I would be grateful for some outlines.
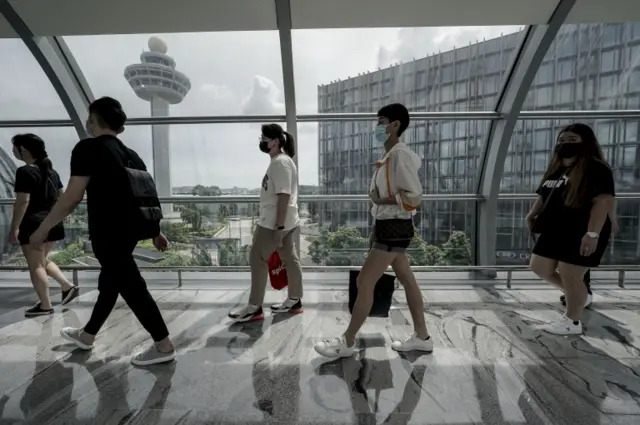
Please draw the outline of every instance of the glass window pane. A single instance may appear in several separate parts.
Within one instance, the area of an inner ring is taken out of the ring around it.
[[[64,38],[82,70],[96,97],[108,95],[119,99],[130,117],[141,117],[169,115],[178,116],[284,114],[283,84],[278,31],[261,31],[257,32],[228,32],[172,33],[155,35],[143,34],[119,35],[73,36]],[[104,61],[105,52],[119,52]],[[157,99],[151,109],[151,99]]]
[[[487,98],[487,93],[495,93],[502,81],[488,83],[488,91],[478,90],[477,94],[467,87],[467,80],[478,80],[478,87],[482,87],[484,78],[495,78],[498,70],[503,76],[522,37],[518,26],[508,27],[486,27],[469,32],[466,28],[382,28],[293,30],[293,49],[297,110],[299,114],[354,112],[376,112],[385,102],[400,101],[408,102],[407,106],[415,111],[486,110],[492,109],[495,100]],[[374,88],[371,95],[356,101],[342,94],[355,87],[367,91]],[[426,88],[425,95],[406,98],[407,79],[416,82],[416,89]],[[444,35],[462,29],[461,37],[448,37]],[[456,99],[465,99],[472,95],[471,101],[452,105]],[[363,49],[362,43],[376,47]],[[494,39],[504,34],[498,44]],[[388,84],[379,84],[388,78]],[[488,41],[476,42],[483,39]]]
[[[338,121],[324,122],[320,125],[303,123],[299,125],[299,158],[300,182],[312,186],[316,186],[320,194],[368,194],[369,183],[375,169],[375,162],[382,155],[383,147],[372,138],[376,120],[352,122],[346,127]],[[465,124],[472,129],[474,138],[451,140],[451,133],[454,121],[413,121],[405,132],[404,140],[414,152],[424,159],[419,174],[423,180],[424,193],[468,193],[473,187],[476,180],[477,160],[481,154],[481,148],[470,144],[474,139],[483,141],[489,124],[485,121],[455,122],[456,125]],[[344,141],[353,138],[365,140],[359,149],[351,149]],[[244,183],[240,186],[240,177],[229,177],[236,186],[250,189],[257,186]],[[455,183],[445,184],[445,177],[456,177]],[[192,171],[184,171],[193,174],[203,166],[196,166]],[[254,150],[259,154],[257,147],[247,146],[246,149]],[[443,133],[446,128],[449,134],[447,139]],[[262,166],[254,174],[263,172]],[[182,138],[194,135],[181,134]],[[369,214],[368,208],[361,214]],[[213,127],[225,127],[221,124]],[[210,145],[218,146],[217,142]]]
[[[2,113],[1,120],[9,120],[56,119],[69,119],[69,115],[45,73],[21,39],[0,39],[0,56],[4,58],[0,67],[0,106]]]
[[[555,110],[585,110],[636,109],[639,101],[637,95],[640,90],[640,80],[635,82],[635,74],[640,56],[640,47],[635,40],[634,29],[637,23],[593,24],[564,24],[556,36],[555,42],[548,51],[537,73],[524,105],[523,110],[548,109]],[[553,97],[544,87],[555,82],[558,86]],[[571,87],[562,85],[570,82]]]

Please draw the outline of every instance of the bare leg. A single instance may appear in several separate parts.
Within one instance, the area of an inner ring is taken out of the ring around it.
[[[63,291],[67,291],[73,287],[73,286],[55,263],[47,259],[47,258],[53,247],[54,242],[45,242],[45,251],[46,271],[47,275],[51,277],[59,283]]]
[[[344,336],[348,346],[353,346],[355,339],[357,333],[367,318],[371,310],[373,303],[374,289],[376,284],[379,279],[398,255],[398,253],[382,251],[374,248],[370,251],[360,272],[357,279],[358,293],[352,312],[352,317]]]
[[[429,335],[426,324],[424,314],[424,302],[422,297],[422,293],[418,285],[409,263],[406,253],[402,253],[397,255],[391,264],[397,278],[403,286],[405,291],[408,304],[414,325],[414,329],[418,337],[425,340]]]
[[[563,292],[564,292],[564,287],[563,282],[558,271],[558,261],[533,254],[531,258],[530,269],[538,276],[555,286]]]
[[[586,267],[578,266],[560,262],[558,265],[558,269],[561,277],[564,284],[567,306],[566,316],[573,321],[579,321],[587,299],[588,294],[587,289],[584,283],[584,275],[588,269]]]
[[[48,278],[45,267],[44,245],[34,248],[29,245],[23,245],[21,248],[26,259],[29,270],[32,283],[40,301],[40,308],[46,310],[52,309],[51,299],[50,299],[48,283]]]

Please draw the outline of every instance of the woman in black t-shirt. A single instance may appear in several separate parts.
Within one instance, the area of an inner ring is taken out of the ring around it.
[[[55,263],[47,259],[47,255],[51,250],[55,241],[63,240],[65,236],[63,224],[59,223],[49,233],[46,242],[40,246],[33,246],[29,244],[29,239],[32,233],[36,231],[55,203],[63,187],[57,172],[52,168],[52,164],[48,157],[43,140],[38,136],[31,134],[23,134],[12,137],[13,151],[16,158],[27,163],[16,170],[15,186],[16,198],[13,211],[13,218],[9,238],[10,242],[20,244],[28,265],[32,282],[40,302],[25,311],[27,317],[45,315],[53,313],[48,287],[48,276],[53,277],[62,287],[62,305],[66,304],[78,296],[78,289],[67,280]]]
[[[566,316],[544,327],[548,332],[561,335],[582,334],[580,318],[588,296],[583,280],[587,270],[598,266],[607,246],[611,231],[611,222],[608,216],[614,202],[615,192],[613,175],[604,158],[593,130],[585,124],[572,124],[561,131],[549,166],[537,191],[539,196],[527,217],[527,224],[532,233],[537,235],[530,266],[537,275],[555,285],[564,292],[567,304]]]

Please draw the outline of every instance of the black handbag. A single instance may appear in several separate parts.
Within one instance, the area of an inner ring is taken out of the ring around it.
[[[543,215],[554,193],[559,186],[555,186],[551,190],[540,211],[533,221],[531,232],[533,240],[536,241],[538,235],[542,233],[545,227],[545,219]],[[563,178],[567,174],[565,173],[559,178]]]
[[[374,226],[374,241],[401,241],[412,240],[414,236],[414,225],[412,219],[386,219],[382,220],[376,220]]]
[[[384,318],[388,317],[392,301],[393,293],[395,289],[395,276],[384,273],[375,285],[374,294],[374,301],[368,317],[379,317]],[[357,282],[357,278],[360,272],[359,270],[351,270],[349,273],[349,311],[351,314],[358,294]]]

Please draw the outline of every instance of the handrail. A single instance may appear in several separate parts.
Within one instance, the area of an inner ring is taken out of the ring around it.
[[[245,203],[259,203],[259,195],[228,196],[226,195],[218,196],[204,196],[182,195],[177,195],[168,197],[159,197],[160,203],[201,204],[222,204]],[[345,195],[299,195],[299,202],[367,202],[371,199],[366,195],[349,194]],[[426,194],[422,196],[422,202],[453,201],[475,201],[480,202],[484,201],[483,196],[474,194]],[[537,198],[537,194],[527,193],[501,193],[498,198],[501,200],[533,200]],[[640,199],[640,193],[636,192],[622,192],[615,195],[617,200],[631,200]],[[0,205],[13,205],[16,199],[12,198],[4,198],[0,200]],[[82,202],[86,202],[85,198]]]
[[[529,265],[493,265],[489,266],[469,265],[437,265],[435,266],[411,266],[412,271],[417,272],[455,272],[478,271],[496,271],[500,272],[513,271],[530,271]],[[171,272],[183,271],[186,272],[246,272],[250,271],[250,266],[148,266],[137,266],[141,270]],[[308,272],[322,272],[345,271],[356,269],[362,266],[301,266],[303,271]],[[603,265],[595,269],[599,272],[623,271],[640,272],[640,265]],[[59,268],[64,271],[101,271],[101,266],[75,265],[60,265]],[[28,267],[15,265],[0,265],[0,272],[5,271],[28,271]]]
[[[469,265],[467,266],[411,266],[413,272],[486,272],[486,277],[490,278],[492,273],[507,272],[506,285],[509,290],[512,286],[513,272],[524,271],[531,271],[527,265],[507,265],[481,266]],[[188,272],[249,272],[250,268],[246,266],[139,266],[140,271],[167,272],[177,272],[178,287],[183,287],[183,273]],[[624,289],[626,272],[640,271],[640,266],[630,265],[607,265],[598,267],[598,271],[618,272],[618,286]],[[101,271],[100,266],[71,265],[73,266],[59,266],[62,271],[71,271],[74,285],[79,285],[79,271]],[[357,266],[302,266],[302,272],[323,272],[346,271],[360,268]],[[25,272],[29,270],[26,266],[0,265],[0,272],[4,271]]]

